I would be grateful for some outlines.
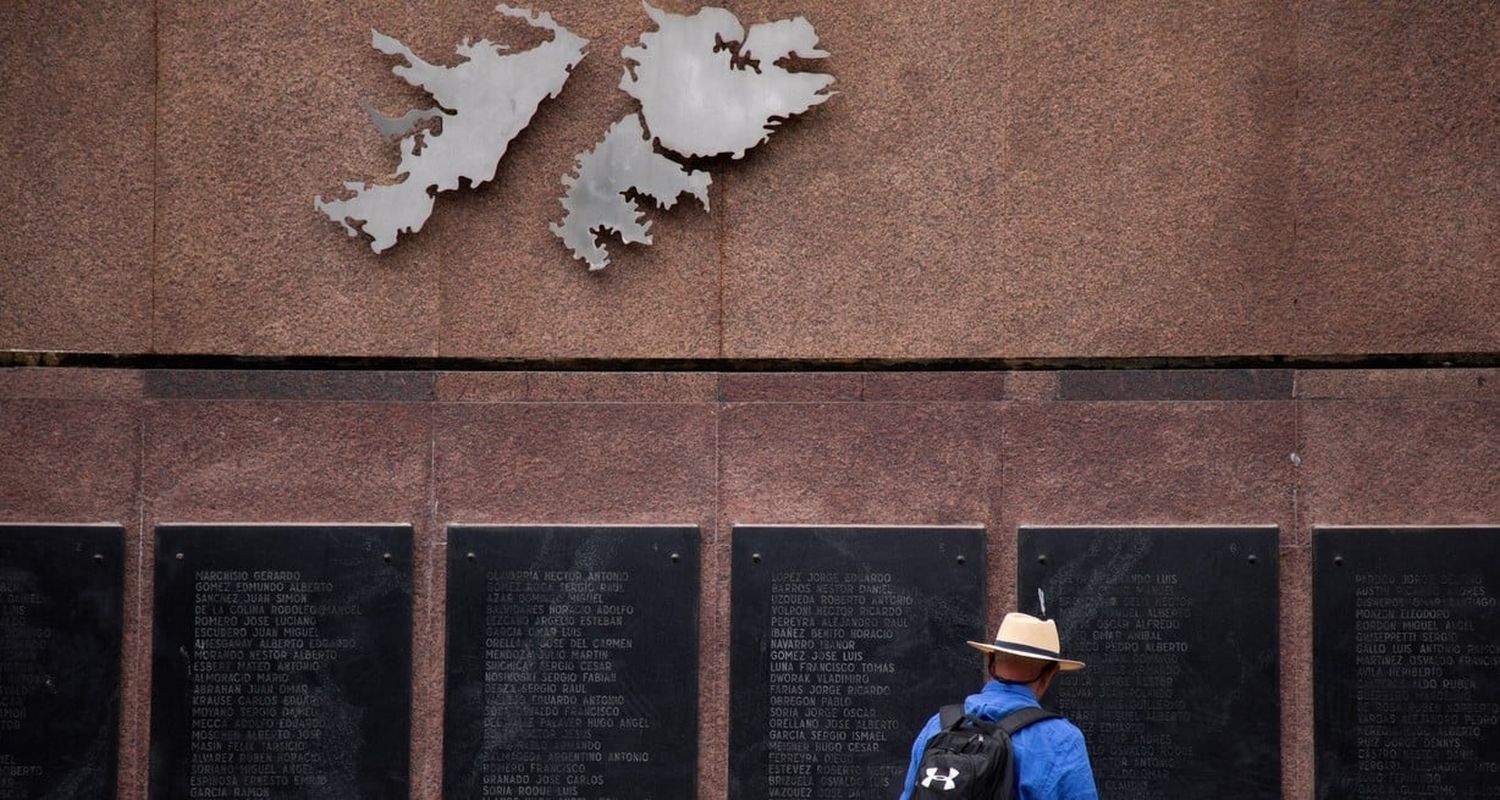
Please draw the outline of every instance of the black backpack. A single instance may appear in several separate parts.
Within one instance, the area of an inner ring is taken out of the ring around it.
[[[1026,726],[1058,715],[1035,706],[1017,710],[993,723],[965,714],[963,705],[951,705],[940,709],[940,729],[927,743],[915,779],[912,800],[1012,800],[1015,796],[1016,779],[1010,737]]]

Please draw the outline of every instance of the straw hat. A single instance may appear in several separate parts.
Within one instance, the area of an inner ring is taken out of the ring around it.
[[[970,646],[985,652],[1000,652],[1040,660],[1056,662],[1060,671],[1076,671],[1084,668],[1084,662],[1062,658],[1060,654],[1060,643],[1055,621],[1039,619],[1028,614],[1013,612],[1005,616],[993,643],[967,642]]]

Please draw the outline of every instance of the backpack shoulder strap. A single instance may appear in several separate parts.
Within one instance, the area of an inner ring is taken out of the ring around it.
[[[942,706],[939,712],[940,730],[948,730],[952,729],[962,721],[965,716],[965,707],[961,704]]]
[[[1015,711],[999,720],[998,727],[1008,735],[1013,735],[1020,730],[1036,722],[1051,718],[1059,717],[1060,715],[1039,707],[1027,707]]]

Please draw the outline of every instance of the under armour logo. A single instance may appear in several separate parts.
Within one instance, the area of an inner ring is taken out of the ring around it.
[[[955,780],[960,774],[959,770],[950,768],[946,775],[938,775],[938,768],[927,768],[925,777],[922,782],[923,788],[932,788],[934,780],[943,783],[941,791],[950,791],[956,789],[956,784]]]

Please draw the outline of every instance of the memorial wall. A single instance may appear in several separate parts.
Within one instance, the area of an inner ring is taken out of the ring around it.
[[[49,368],[0,371],[0,750],[0,797],[172,797],[823,798],[896,796],[914,732],[937,707],[977,687],[980,660],[961,642],[989,636],[1003,611],[1015,608],[1057,619],[1066,649],[1090,665],[1045,698],[1084,729],[1100,789],[1115,797],[1485,797],[1499,763],[1492,621],[1500,449],[1500,375],[1493,370],[875,373],[535,373],[84,370]]]
[[[961,642],[987,638],[1010,608],[1051,616],[1089,669],[1060,679],[1047,700],[1083,728],[1104,797],[1500,797],[1500,720],[1494,603],[1500,550],[1500,158],[1500,6],[1490,3],[999,4],[754,2],[695,17],[701,4],[564,0],[499,14],[493,0],[268,3],[14,3],[0,32],[0,127],[11,153],[0,166],[0,669],[0,800],[591,798],[595,800],[896,797],[911,737],[928,714],[978,687],[980,659]],[[833,90],[744,117],[744,104],[712,120],[751,139],[668,160],[659,81],[663,54],[767,98],[766,74]],[[507,133],[481,160],[407,184],[403,202],[374,202],[419,156],[477,140],[473,125]],[[338,227],[354,193],[370,201],[352,221],[402,240],[379,255]],[[634,244],[609,239],[609,266],[587,240],[597,214],[620,214]],[[621,192],[585,168],[626,164],[658,180]],[[673,211],[645,209],[647,196],[677,186],[691,195]],[[399,58],[433,78],[416,89],[389,74]],[[506,92],[472,98],[476,66]],[[407,217],[450,182],[429,218]],[[388,140],[402,114],[424,131]]]

